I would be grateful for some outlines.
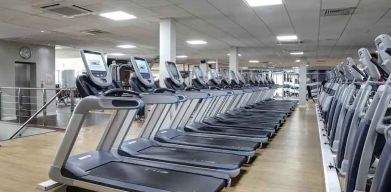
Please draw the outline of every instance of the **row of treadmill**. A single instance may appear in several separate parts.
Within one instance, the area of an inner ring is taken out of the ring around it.
[[[391,191],[391,114],[390,106],[391,94],[391,37],[385,33],[375,38],[376,52],[371,53],[367,48],[362,48],[358,50],[359,60],[363,67],[359,69],[352,58],[347,58],[346,61],[336,67],[333,71],[329,73],[329,80],[325,85],[319,97],[319,106],[325,124],[324,131],[328,138],[331,150],[335,155],[335,167],[343,181],[341,185],[344,192],[362,192],[366,191],[377,192],[387,192]]]
[[[275,89],[272,81],[264,76],[249,75],[245,78],[235,71],[230,72],[230,79],[222,78],[213,72],[209,81],[205,81],[205,76],[199,66],[193,69],[195,76],[192,87],[186,85],[175,63],[166,61],[167,77],[164,81],[164,88],[155,83],[150,67],[144,58],[132,57],[130,66],[133,72],[130,79],[131,89],[124,89],[114,80],[102,54],[98,52],[82,50],[81,54],[87,73],[78,77],[76,82],[77,88],[83,98],[75,108],[64,137],[49,173],[50,179],[68,186],[96,191],[101,191],[198,192],[220,191],[231,185],[231,179],[239,175],[241,166],[251,163],[257,149],[271,141],[296,106],[297,101],[272,99]],[[83,121],[91,110],[111,110],[113,113],[95,150],[75,155],[70,155],[82,128]],[[127,139],[135,117],[143,108],[149,108],[140,135],[134,139]]]

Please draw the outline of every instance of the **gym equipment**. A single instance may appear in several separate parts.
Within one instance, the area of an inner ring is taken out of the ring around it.
[[[213,116],[219,113],[223,113],[242,104],[246,104],[238,100],[236,96],[242,95],[244,91],[240,90],[231,90],[227,91],[221,90],[214,90],[204,89],[201,91],[207,93],[210,95],[209,99],[203,99],[200,103],[196,103],[194,107],[198,107],[198,108],[194,115],[194,118],[190,119],[185,124],[184,130],[186,131],[205,134],[209,134],[222,135],[233,138],[238,138],[249,141],[249,140],[257,142],[267,142],[269,137],[271,136],[271,133],[258,130],[245,130],[237,129],[226,127],[210,127],[201,122],[202,120],[209,116]],[[174,62],[166,62],[166,67],[168,70],[169,77],[167,77],[164,81],[167,87],[171,89],[180,90],[191,89],[193,88],[187,88],[176,66]]]
[[[148,127],[152,127],[151,131],[144,131],[143,134],[150,134],[154,133],[154,135],[146,135],[142,137],[153,139],[163,143],[200,147],[213,148],[215,152],[223,150],[227,153],[230,153],[248,156],[248,161],[254,155],[255,151],[261,144],[260,142],[255,142],[235,139],[233,138],[225,138],[221,137],[219,138],[214,135],[203,135],[195,134],[183,131],[179,126],[190,119],[192,113],[195,109],[195,105],[202,99],[207,99],[208,94],[197,91],[180,91],[176,93],[187,97],[186,101],[178,105],[173,114],[171,109],[172,121],[168,127],[163,127],[160,125],[156,126],[152,124]],[[134,71],[130,83],[133,91],[150,93],[155,92],[176,92],[165,88],[159,88],[153,83],[152,74],[145,59],[137,57],[132,57],[132,64]],[[146,121],[151,121],[153,115],[150,115]],[[156,116],[162,116],[159,112]],[[167,110],[168,113],[171,110]]]
[[[120,146],[126,134],[127,130],[130,126],[123,126],[124,122],[137,113],[137,109],[141,108],[144,104],[140,97],[140,94],[130,91],[115,89],[105,91],[96,86],[90,86],[93,91],[101,92],[101,96],[92,96],[86,97],[80,101],[74,111],[62,142],[50,171],[49,175],[52,180],[68,185],[74,186],[97,191],[107,191],[111,190],[122,191],[203,191],[219,191],[229,183],[229,179],[228,175],[212,171],[201,170],[175,164],[161,163],[124,157],[119,155],[116,149]],[[114,110],[113,115],[101,138],[96,150],[76,155],[70,156],[85,117],[89,110]],[[81,54],[89,75],[89,81],[84,82],[87,84],[93,83],[105,87],[113,87],[113,82],[102,54],[83,50]],[[121,97],[111,97],[113,96],[123,96]],[[133,118],[130,118],[130,124]]]
[[[360,60],[365,67],[362,71],[355,67],[354,62],[351,58],[346,59],[349,62],[338,65],[335,70],[329,73],[329,81],[325,84],[319,98],[319,103],[327,130],[330,142],[336,152],[335,164],[341,175],[345,176],[344,191],[348,192],[371,191],[390,191],[391,187],[389,181],[391,176],[390,169],[390,144],[389,139],[391,119],[391,111],[389,107],[391,100],[391,78],[389,78],[391,60],[391,36],[384,34],[379,36],[374,40],[380,59],[364,48],[359,49],[358,53]],[[357,79],[363,80],[366,82],[357,84]]]
[[[128,157],[179,164],[189,166],[194,166],[205,169],[210,169],[214,171],[225,173],[232,177],[236,177],[240,172],[240,167],[250,156],[244,152],[218,149],[204,149],[198,146],[171,145],[158,142],[156,135],[160,130],[167,132],[164,126],[164,120],[169,118],[169,113],[174,109],[176,105],[180,105],[188,99],[195,96],[188,93],[187,95],[168,93],[160,93],[161,91],[170,91],[166,89],[157,89],[149,93],[140,94],[139,96],[146,106],[148,104],[151,109],[142,127],[142,132],[140,136],[135,139],[124,141],[118,149],[118,154]],[[149,85],[154,85],[151,72],[146,60],[139,58],[131,59],[135,65],[132,67],[135,71],[134,75],[141,77],[140,82],[143,81]],[[99,96],[99,92],[90,91],[95,87],[105,91],[111,91],[106,87],[115,87],[115,85],[109,86],[102,86],[89,83],[88,86],[85,82],[89,77],[78,78],[79,91],[83,97],[94,95]],[[256,143],[243,141],[238,144],[245,143],[244,147],[255,147]],[[255,153],[254,148],[252,148],[246,152],[253,154]],[[132,116],[126,118],[125,122],[132,120]],[[220,146],[228,148],[236,143],[230,145]],[[124,123],[124,126],[129,126],[129,123]],[[183,114],[174,118],[180,118]],[[105,79],[110,82],[110,79],[106,78]],[[133,88],[135,83],[131,83]],[[128,127],[123,129],[128,131]],[[204,143],[208,142],[205,138]]]

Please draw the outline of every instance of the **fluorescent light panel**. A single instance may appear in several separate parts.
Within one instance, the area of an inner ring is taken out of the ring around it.
[[[275,5],[279,5],[283,3],[282,0],[245,0],[250,7],[268,6]]]
[[[277,36],[277,40],[280,41],[297,41],[298,39],[299,38],[295,35],[284,35],[280,36]]]
[[[301,55],[305,54],[301,51],[296,51],[298,52],[291,52],[290,55]]]
[[[126,54],[122,53],[110,53],[107,55],[118,56],[124,56]]]
[[[100,16],[113,20],[117,21],[126,20],[134,19],[137,17],[135,16],[122,11],[115,11],[113,12],[101,13]]]
[[[136,46],[132,45],[119,45],[116,47],[126,49],[136,48]]]
[[[216,64],[216,61],[209,61],[206,63],[211,64]]]
[[[294,61],[297,62],[297,63],[302,61],[299,59],[298,59]]]
[[[207,44],[207,42],[203,40],[188,40],[187,43],[193,45],[198,45]]]
[[[241,57],[243,55],[239,53],[238,56]],[[228,53],[227,56],[230,56],[230,53]]]
[[[183,55],[179,55],[175,57],[179,58],[187,58],[189,56]]]
[[[64,49],[71,48],[71,47],[60,45],[55,45],[55,49],[57,50]]]
[[[259,63],[259,60],[249,60],[249,63]]]

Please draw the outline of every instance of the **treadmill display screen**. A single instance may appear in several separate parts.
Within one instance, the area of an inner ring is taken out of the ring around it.
[[[168,67],[171,72],[171,73],[175,79],[179,80],[180,78],[180,74],[178,73],[177,68],[175,64],[176,63],[170,62],[168,62]]]
[[[101,55],[102,54],[94,53],[84,53],[85,59],[89,68],[89,70],[93,72],[93,71],[100,72],[106,72],[106,69],[104,61]]]
[[[195,70],[196,75],[200,78],[203,78],[203,75],[201,69],[197,66],[194,68]]]
[[[142,59],[135,59],[136,64],[139,71],[143,78],[148,79],[150,78],[150,73],[148,67],[148,62],[147,64],[146,60]]]

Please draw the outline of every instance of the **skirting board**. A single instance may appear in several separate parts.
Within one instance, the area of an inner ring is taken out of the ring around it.
[[[328,144],[328,140],[326,135],[324,131],[324,123],[321,121],[322,117],[321,117],[318,105],[316,103],[316,110],[317,120],[319,131],[320,144],[321,148],[322,157],[324,174],[325,182],[326,192],[342,192],[341,187],[339,182],[338,175],[336,168],[333,166],[335,165],[332,152],[330,147]]]

